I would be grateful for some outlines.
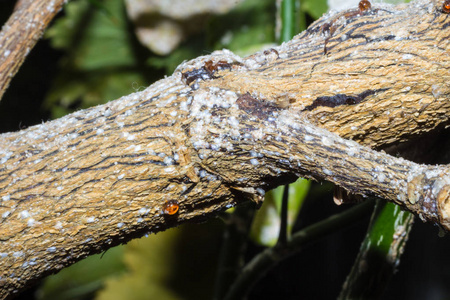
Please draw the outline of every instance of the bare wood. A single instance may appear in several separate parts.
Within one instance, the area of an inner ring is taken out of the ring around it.
[[[450,166],[430,166],[420,165],[364,147],[354,141],[373,147],[381,147],[449,124],[449,52],[450,18],[427,0],[349,19],[328,41],[328,53],[324,55],[324,35],[320,28],[333,18],[322,19],[305,33],[275,50],[242,59],[228,51],[218,52],[181,65],[173,75],[154,84],[144,91],[25,130],[1,135],[0,158],[0,213],[2,217],[0,228],[0,299],[11,296],[36,280],[90,255],[149,232],[157,232],[185,222],[201,220],[249,198],[260,202],[265,191],[279,184],[294,180],[298,176],[329,180],[353,192],[385,198],[449,230]],[[179,200],[180,212],[172,217],[162,213],[166,200]],[[207,80],[196,79],[196,73]],[[382,29],[375,24],[386,24]]]
[[[22,0],[17,3],[13,13],[0,32],[0,100],[8,87],[11,80],[17,72],[28,54],[42,35],[49,23],[60,10],[66,1],[62,0],[35,0],[31,1],[27,0]]]

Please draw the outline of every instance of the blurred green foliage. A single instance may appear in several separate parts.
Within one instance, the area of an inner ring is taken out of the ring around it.
[[[100,255],[94,255],[67,268],[55,275],[49,276],[38,291],[38,299],[53,300],[95,299],[99,300],[158,299],[164,300],[187,299],[210,299],[211,297],[217,263],[217,258],[223,225],[219,220],[212,220],[208,224],[196,225],[186,225],[179,228],[174,228],[151,236],[133,240],[129,244],[113,248]]]
[[[328,9],[328,7],[327,0],[302,0],[301,3],[300,8],[301,12],[308,14],[312,19],[317,19],[321,17]],[[302,28],[305,29],[307,28]]]
[[[279,186],[279,187],[267,193],[263,204],[256,214],[252,225],[250,237],[259,244],[266,246],[274,246],[278,239],[278,235],[281,221],[280,216],[282,197],[285,186]],[[305,179],[300,178],[296,182],[289,185],[288,205],[287,224],[287,232],[289,237],[306,196],[309,190],[310,181]]]
[[[338,299],[381,299],[383,292],[390,281],[398,266],[411,230],[413,225],[414,217],[411,213],[401,210],[401,208],[393,203],[388,203],[383,200],[379,199],[376,204],[366,236],[361,245],[360,251],[347,278],[340,295]]]
[[[56,118],[66,114],[77,108],[84,108],[103,103],[133,92],[147,85],[163,75],[145,67],[143,62],[146,56],[145,49],[138,45],[126,16],[123,0],[111,0],[103,2],[104,6],[100,7],[87,0],[79,0],[68,3],[64,9],[65,15],[57,20],[44,36],[50,40],[53,47],[63,50],[65,54],[60,61],[60,71],[47,95],[46,106],[52,110],[52,117]]]
[[[60,271],[58,274],[47,277],[37,294],[37,299],[56,300],[82,299],[92,295],[103,286],[104,279],[112,276],[116,276],[125,271],[125,265],[122,259],[123,255],[124,247],[120,246],[111,249],[103,254],[93,255],[80,262]]]

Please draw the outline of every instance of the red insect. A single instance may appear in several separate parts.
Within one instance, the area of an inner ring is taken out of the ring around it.
[[[446,13],[450,13],[450,0],[446,0],[445,2],[444,0],[443,7],[443,11]]]
[[[164,214],[170,215],[174,215],[178,212],[179,208],[179,204],[178,201],[174,200],[170,200],[166,201],[163,207],[163,210]]]
[[[359,8],[360,12],[363,12],[368,10],[371,9],[371,3],[367,0],[361,0],[359,3]]]

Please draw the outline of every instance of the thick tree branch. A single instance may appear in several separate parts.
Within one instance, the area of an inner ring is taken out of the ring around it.
[[[62,0],[54,0],[50,1],[46,0],[23,0],[18,2],[13,13],[5,25],[4,24],[0,33],[0,100],[8,87],[11,80],[19,69],[25,58],[40,38],[49,23],[60,10],[66,1]]]
[[[387,7],[376,12],[345,19],[345,12],[320,19],[305,32],[279,48],[279,55],[269,51],[266,55],[257,54],[247,59],[245,63],[249,70],[245,72],[231,72],[214,81],[208,82],[208,85],[231,89],[241,94],[250,93],[283,105],[289,102],[291,108],[298,108],[311,122],[347,138],[357,140],[371,147],[378,147],[405,140],[443,125],[448,126],[450,102],[448,98],[450,91],[449,78],[450,63],[449,42],[449,15],[441,11],[442,2],[433,3],[429,1],[419,5]],[[324,30],[331,24],[338,24],[335,32],[331,35]],[[326,40],[327,55],[323,54]]]
[[[266,190],[293,180],[298,176],[329,180],[355,193],[383,197],[449,230],[450,167],[421,165],[372,150],[355,142],[374,147],[382,147],[437,128],[448,126],[450,113],[449,54],[450,17],[442,12],[440,4],[421,1],[406,6],[388,7],[359,16],[347,17],[326,16],[294,40],[275,49],[243,59],[225,50],[182,64],[173,75],[157,82],[145,90],[106,104],[72,114],[57,120],[16,132],[1,135],[0,158],[0,240],[0,298],[11,296],[35,280],[88,256],[148,232],[157,232],[185,222],[201,220],[247,199],[261,201]],[[179,201],[180,209],[176,215],[164,214],[164,205],[169,200]],[[331,36],[323,29],[336,26]]]

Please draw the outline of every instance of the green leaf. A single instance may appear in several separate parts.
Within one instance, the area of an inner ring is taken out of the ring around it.
[[[180,230],[169,230],[154,236],[134,240],[125,247],[123,259],[128,271],[119,276],[107,279],[105,283],[105,288],[98,293],[96,298],[97,300],[136,299],[155,299],[168,300],[183,299],[167,287],[170,281],[171,272],[175,269],[174,247],[180,234]]]
[[[60,271],[58,274],[47,277],[37,293],[37,299],[53,300],[51,299],[59,300],[80,299],[93,294],[102,287],[104,278],[118,275],[125,271],[125,266],[120,258],[122,257],[123,247],[119,246],[111,249],[104,253],[88,257],[88,258]]]
[[[340,294],[339,299],[379,299],[393,274],[402,254],[412,226],[414,218],[412,214],[402,210],[399,206],[392,203],[387,203],[382,200],[378,200],[368,231],[364,240],[357,258]]]
[[[410,213],[402,210],[399,206],[392,203],[378,203],[377,214],[372,221],[368,234],[368,242],[367,247],[375,250],[383,255],[388,255],[391,250],[394,242],[397,238],[398,230],[404,230],[405,223],[412,218]]]
[[[207,30],[208,45],[214,49],[219,49],[226,48],[233,51],[251,46],[257,44],[274,43],[274,30],[275,4],[273,0],[247,0],[238,5],[235,9],[226,14],[212,17]]]
[[[152,81],[151,77],[159,78],[161,74],[151,74],[149,69],[144,68],[142,63],[148,55],[147,51],[138,45],[131,30],[129,30],[123,0],[111,0],[100,3],[90,0],[79,0],[68,3],[65,7],[66,14],[55,21],[54,25],[48,30],[45,37],[51,40],[51,46],[63,50],[65,54],[60,60],[60,71],[47,95],[45,105],[52,109],[52,117],[59,117],[78,108],[85,108],[105,102],[133,92],[141,86],[147,86]]]
[[[110,0],[104,3],[105,9],[100,9],[93,5],[87,0],[79,0],[68,3],[65,7],[66,15],[56,21],[54,25],[48,30],[45,37],[51,39],[51,45],[56,48],[68,50],[71,55],[65,59],[65,63],[70,65],[74,68],[88,71],[106,67],[129,66],[137,63],[136,57],[133,54],[133,50],[129,41],[130,34],[127,27],[127,20],[122,0]]]
[[[301,10],[309,14],[313,19],[317,19],[321,17],[324,13],[326,13],[328,9],[327,0],[301,0]]]
[[[252,227],[250,235],[253,240],[258,243],[265,246],[274,246],[278,239],[280,221],[280,216],[282,197],[284,186],[279,186],[279,187],[267,193],[262,207],[257,212]],[[308,192],[310,184],[310,181],[300,178],[296,182],[291,184],[289,189],[288,206],[287,233],[291,232],[304,200]]]
[[[103,254],[91,256],[61,271],[57,274],[47,277],[38,292],[38,299],[57,300],[93,299],[101,300],[154,299],[168,300],[187,299],[211,299],[214,276],[217,266],[217,260],[216,256],[219,250],[220,235],[223,225],[220,221],[211,221],[206,224],[186,225],[140,239],[136,239],[125,245],[112,248]]]
[[[108,278],[105,283],[105,288],[97,294],[96,300],[140,300],[154,299],[163,300],[188,299],[211,299],[214,276],[217,266],[216,256],[219,250],[220,233],[223,223],[211,221],[206,224],[198,225],[185,225],[178,228],[173,228],[148,237],[131,241],[124,249],[124,261],[128,270],[119,276]]]

